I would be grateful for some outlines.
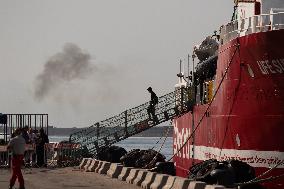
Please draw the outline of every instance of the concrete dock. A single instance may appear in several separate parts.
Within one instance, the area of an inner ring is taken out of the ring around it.
[[[124,167],[120,164],[107,162],[89,158],[83,158],[79,166],[75,168],[70,167],[68,168],[23,168],[23,173],[26,184],[26,189],[61,189],[68,188],[101,189],[136,189],[140,188],[147,189],[227,189],[223,186],[217,185],[208,185],[204,182],[196,181],[176,176],[172,176],[164,174],[160,174],[142,169],[138,169],[131,167]],[[9,180],[11,173],[9,169],[0,169],[0,189],[8,188],[9,184]]]
[[[105,175],[95,174],[92,172],[87,172],[81,171],[77,169],[71,168],[60,168],[56,169],[40,168],[34,168],[32,169],[26,169],[22,170],[25,181],[26,189],[63,189],[70,188],[74,189],[78,188],[83,189],[81,188],[88,189],[119,189],[117,188],[124,189],[141,189],[140,187],[115,179],[109,177]],[[11,171],[7,169],[0,169],[0,189],[8,189],[9,185],[9,180],[11,173]],[[18,188],[18,184],[16,181],[16,188]]]

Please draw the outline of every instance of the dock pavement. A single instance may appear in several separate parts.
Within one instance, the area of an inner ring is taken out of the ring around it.
[[[25,185],[26,189],[87,189],[141,189],[140,187],[121,181],[117,179],[113,179],[105,175],[102,175],[91,172],[83,172],[77,169],[71,168],[56,168],[52,169],[46,168],[37,168],[27,169],[27,168],[22,170],[25,181]],[[0,169],[0,189],[9,189],[9,181],[11,174],[11,169]],[[18,182],[16,182],[15,188],[18,188]]]

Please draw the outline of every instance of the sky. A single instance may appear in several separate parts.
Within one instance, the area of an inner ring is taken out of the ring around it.
[[[27,1],[17,0],[0,0],[0,84],[1,88],[0,97],[0,113],[49,113],[49,124],[58,127],[85,127],[148,101],[150,97],[146,89],[151,86],[159,97],[173,90],[178,79],[176,75],[179,71],[179,60],[187,61],[187,55],[192,53],[193,47],[201,42],[205,37],[213,34],[214,30],[219,30],[220,26],[229,22],[233,12],[233,0],[91,0],[31,0]]]

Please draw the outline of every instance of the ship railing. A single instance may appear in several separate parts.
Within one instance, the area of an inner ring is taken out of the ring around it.
[[[239,20],[235,20],[227,24],[228,25],[221,26],[220,30],[220,34],[221,44],[225,43],[233,39],[247,35],[255,33],[284,29],[284,12],[276,12],[278,13],[274,13],[257,15]]]

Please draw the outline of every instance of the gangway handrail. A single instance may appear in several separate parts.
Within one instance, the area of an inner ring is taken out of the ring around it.
[[[80,143],[82,147],[86,148],[95,156],[100,148],[111,145],[143,131],[175,117],[183,114],[187,112],[192,110],[193,99],[190,99],[189,90],[191,89],[183,87],[174,91],[159,97],[158,105],[157,103],[156,107],[155,114],[151,116],[151,120],[147,111],[150,104],[147,102],[133,108],[131,108],[117,115],[96,123],[87,128],[85,128],[80,131],[75,132],[70,135],[70,142],[75,143]]]

